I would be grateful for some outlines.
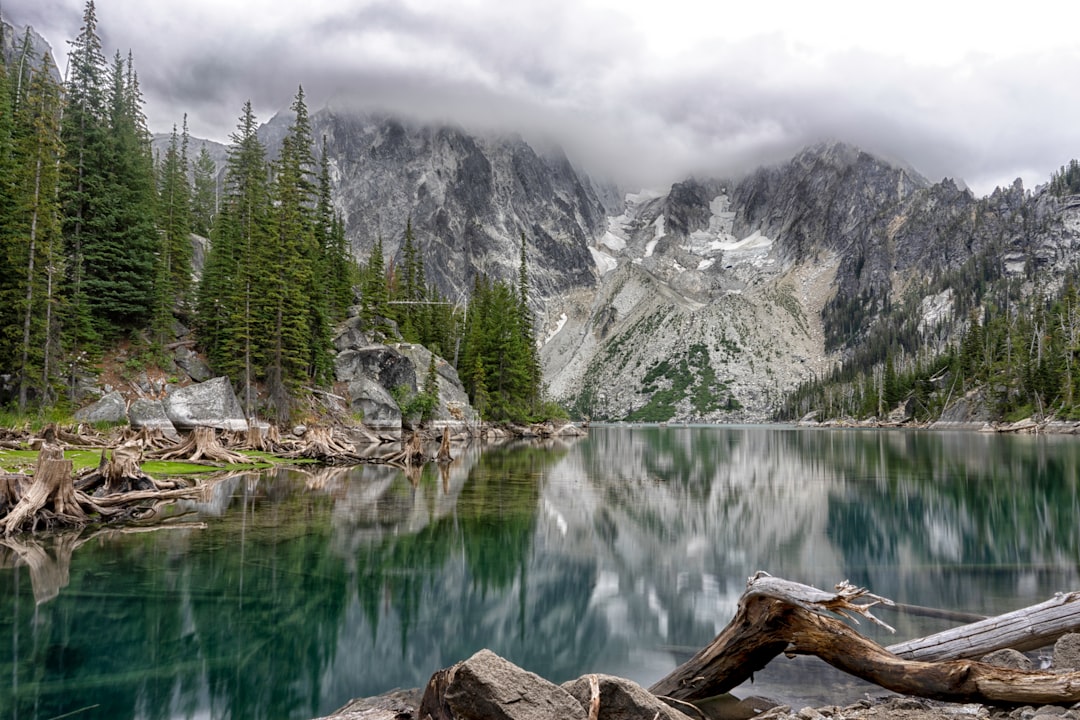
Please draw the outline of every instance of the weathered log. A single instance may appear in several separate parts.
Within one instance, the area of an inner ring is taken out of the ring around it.
[[[926,661],[973,658],[978,658],[999,649],[1010,648],[1023,652],[1050,645],[1064,634],[1080,630],[1080,592],[1071,592],[1058,595],[1042,603],[1015,611],[888,647],[889,652],[904,658]]]
[[[748,679],[778,654],[813,654],[837,668],[897,692],[940,700],[994,704],[1069,704],[1080,701],[1080,672],[1058,673],[1011,670],[969,660],[926,662],[902,658],[870,641],[827,613],[834,613],[853,620],[860,616],[882,625],[869,611],[874,605],[890,602],[843,582],[833,594],[759,573],[750,579],[734,618],[708,646],[649,689],[655,694],[686,701],[699,700],[726,692]],[[993,618],[974,625],[993,622]]]

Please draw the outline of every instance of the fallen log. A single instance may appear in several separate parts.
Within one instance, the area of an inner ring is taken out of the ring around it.
[[[889,646],[888,651],[904,658],[926,661],[978,658],[996,650],[1010,648],[1023,652],[1050,645],[1063,635],[1080,629],[1080,592],[1061,593],[1042,603],[998,616],[982,620],[928,636]]]
[[[753,675],[777,655],[813,654],[839,669],[899,693],[947,701],[992,704],[1070,704],[1080,701],[1080,673],[1027,672],[1002,668],[966,659],[943,660],[928,662],[901,657],[860,635],[832,615],[856,621],[860,617],[889,628],[870,613],[872,607],[890,602],[844,582],[832,593],[759,573],[750,579],[733,619],[710,644],[649,689],[653,694],[685,701],[700,700],[730,691]],[[1060,635],[1078,626],[1058,625],[1054,631]],[[1064,599],[1058,604],[1074,606],[1075,599]],[[997,620],[993,618],[973,624],[979,626]]]

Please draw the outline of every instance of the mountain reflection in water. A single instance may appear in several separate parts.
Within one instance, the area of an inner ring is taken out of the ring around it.
[[[185,504],[187,522],[169,529],[0,540],[0,613],[15,621],[0,628],[0,705],[13,719],[49,718],[82,710],[82,718],[309,718],[328,713],[351,698],[425,684],[432,672],[486,647],[558,683],[591,671],[626,676],[648,686],[711,639],[731,617],[748,575],[758,570],[826,588],[845,578],[899,602],[991,615],[1043,600],[1058,591],[1080,588],[1080,444],[1070,437],[1006,437],[983,434],[806,430],[774,427],[600,427],[581,441],[466,448],[448,469],[430,465],[413,478],[387,467],[295,469],[227,478],[208,502]],[[867,690],[811,663],[780,658],[744,690],[799,704],[841,702]],[[883,609],[880,616],[899,630],[895,637],[860,628],[885,644],[943,629],[947,624]]]

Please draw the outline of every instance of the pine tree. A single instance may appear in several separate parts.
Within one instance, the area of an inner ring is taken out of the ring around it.
[[[26,240],[18,259],[23,281],[21,334],[18,361],[15,366],[18,377],[18,411],[25,411],[30,390],[36,388],[41,399],[47,400],[51,371],[48,351],[52,334],[51,285],[53,249],[60,241],[60,209],[56,198],[59,181],[61,90],[52,77],[53,67],[47,52],[31,74],[25,95],[18,104],[17,123],[18,194],[20,214],[25,218]]]
[[[364,328],[377,337],[388,337],[389,327],[386,322],[389,314],[389,297],[384,260],[382,239],[378,238],[374,244],[363,273],[362,284],[360,317]]]
[[[65,154],[61,187],[68,274],[67,279],[70,309],[65,325],[70,341],[69,351],[77,358],[80,349],[90,345],[97,338],[91,323],[86,290],[83,283],[85,264],[85,247],[88,241],[93,244],[103,182],[102,171],[107,159],[106,139],[108,134],[105,85],[106,65],[97,31],[96,11],[93,0],[88,0],[85,7],[81,32],[71,44],[61,135]]]
[[[192,173],[193,177],[193,186],[191,204],[192,232],[204,238],[210,237],[213,222],[217,209],[217,168],[205,145],[203,145],[195,161]]]
[[[279,270],[264,289],[271,310],[270,347],[266,374],[269,392],[279,418],[288,418],[288,397],[302,380],[310,377],[325,378],[329,371],[329,328],[325,294],[320,286],[319,263],[321,250],[316,237],[316,189],[312,180],[314,164],[311,152],[311,131],[302,87],[290,107],[295,117],[283,142],[279,159],[275,166],[273,219],[274,227],[268,260]]]
[[[192,248],[190,238],[192,222],[190,203],[190,189],[183,141],[174,126],[164,158],[158,168],[159,203],[158,207],[159,246],[157,254],[157,261],[154,324],[159,343],[163,344],[172,322],[175,305],[185,306],[191,287]]]
[[[198,325],[201,341],[213,368],[243,383],[242,397],[246,414],[250,417],[253,411],[252,388],[260,367],[264,367],[266,358],[261,341],[268,322],[264,310],[263,287],[276,268],[267,264],[264,248],[270,243],[270,196],[265,148],[256,136],[257,123],[249,100],[244,106],[237,130],[231,137],[225,177],[225,190],[219,214],[214,224],[210,246],[198,292]]]
[[[96,333],[108,338],[145,326],[154,303],[155,253],[158,243],[154,220],[156,197],[150,137],[141,108],[142,101],[130,54],[126,62],[117,52],[113,65],[108,100],[105,153],[100,165],[86,168],[98,176],[98,193],[94,215],[87,220],[89,231],[81,243],[83,266],[81,287]]]

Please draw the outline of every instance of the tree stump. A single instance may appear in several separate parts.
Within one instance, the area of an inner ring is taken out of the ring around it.
[[[438,463],[447,463],[453,460],[450,450],[450,435],[449,428],[444,425],[440,446],[436,458]]]
[[[249,462],[247,457],[229,450],[219,442],[216,432],[213,428],[202,426],[196,426],[180,444],[171,449],[153,452],[148,456],[163,460],[184,460],[193,462],[205,459],[209,461],[227,464],[241,464]]]
[[[4,534],[10,535],[27,525],[36,526],[39,519],[78,522],[86,520],[86,515],[76,499],[73,481],[73,463],[64,458],[62,448],[52,444],[45,444],[40,452],[32,483],[4,520]]]

